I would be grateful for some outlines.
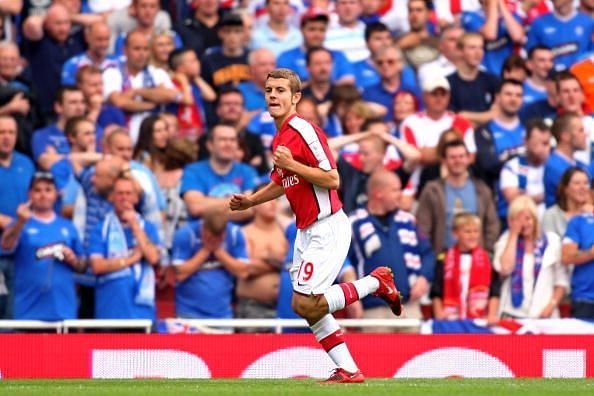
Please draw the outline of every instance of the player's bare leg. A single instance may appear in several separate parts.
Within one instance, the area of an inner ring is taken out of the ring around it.
[[[339,326],[332,313],[338,311],[370,294],[378,295],[385,300],[396,315],[401,314],[401,302],[400,295],[395,287],[391,270],[386,267],[379,267],[369,275],[356,281],[332,286],[322,295],[306,295],[294,292],[292,302],[293,310],[300,316],[306,319],[317,340],[338,367],[326,383],[358,383],[364,381],[364,376],[358,369],[345,343],[344,338]]]

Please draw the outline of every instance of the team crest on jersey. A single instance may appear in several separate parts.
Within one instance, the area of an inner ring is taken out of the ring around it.
[[[582,36],[584,32],[584,30],[582,26],[576,26],[575,28],[575,32],[576,36]]]

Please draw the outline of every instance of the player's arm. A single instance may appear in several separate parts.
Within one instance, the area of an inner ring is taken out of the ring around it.
[[[257,205],[276,199],[284,194],[284,190],[282,186],[273,181],[271,181],[268,185],[256,192],[250,195],[240,194],[234,194],[229,201],[229,207],[231,211],[245,210]]]
[[[273,161],[275,166],[292,172],[302,177],[310,183],[319,187],[330,189],[338,189],[340,182],[338,171],[335,169],[323,169],[320,167],[311,167],[303,164],[295,160],[294,159],[289,149],[284,146],[279,146],[273,154]]]

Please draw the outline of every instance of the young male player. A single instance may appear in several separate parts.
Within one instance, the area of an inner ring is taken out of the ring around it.
[[[274,119],[278,131],[272,143],[274,169],[271,174],[272,181],[264,188],[250,195],[236,194],[231,197],[229,204],[230,210],[244,210],[286,194],[296,217],[298,231],[295,243],[293,265],[290,271],[294,289],[292,307],[297,314],[306,319],[317,340],[326,351],[337,367],[326,383],[352,383],[364,381],[364,376],[358,369],[346,345],[340,328],[332,313],[370,294],[382,297],[397,316],[402,310],[400,296],[395,286],[391,270],[386,267],[378,267],[370,275],[351,283],[333,284],[348,252],[351,236],[351,226],[338,197],[339,176],[323,130],[298,116],[295,106],[301,97],[301,82],[296,73],[288,69],[278,69],[269,73],[265,85],[265,98],[269,113]]]

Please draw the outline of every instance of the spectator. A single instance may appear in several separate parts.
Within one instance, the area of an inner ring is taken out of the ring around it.
[[[454,216],[452,224],[452,231],[456,239],[455,244],[447,250],[442,259],[437,262],[435,269],[435,280],[432,286],[430,295],[433,302],[434,317],[439,320],[486,319],[488,324],[494,324],[498,322],[498,317],[500,294],[500,281],[498,275],[491,266],[488,252],[481,247],[480,242],[482,235],[481,231],[482,225],[480,219],[477,215],[465,212],[460,212]]]
[[[26,156],[14,150],[17,140],[17,123],[10,115],[0,115],[0,183],[4,186],[10,186],[10,188],[0,188],[0,236],[16,216],[19,205],[27,201],[30,182],[34,172],[34,163]],[[0,289],[4,288],[5,293],[0,293],[0,319],[8,319],[12,318],[14,265],[13,257],[6,255],[0,255]]]
[[[178,22],[175,27],[176,32],[177,32],[186,46],[193,49],[199,58],[203,56],[207,49],[219,46],[222,44],[216,28],[224,11],[223,9],[219,8],[219,0],[196,0],[192,3],[196,5],[193,16],[185,19],[183,22]]]
[[[557,144],[545,164],[544,178],[545,188],[545,203],[547,207],[552,206],[555,202],[557,187],[562,174],[569,168],[573,166],[577,166],[585,170],[590,175],[587,165],[575,158],[575,154],[578,150],[582,150],[586,149],[586,137],[583,123],[581,117],[574,113],[564,113],[557,118],[550,129]]]
[[[523,107],[539,101],[547,99],[546,81],[549,74],[553,67],[553,53],[549,47],[542,45],[537,45],[530,49],[526,63],[528,69],[530,74],[524,83]]]
[[[594,221],[592,211],[590,211],[576,215],[568,221],[567,230],[563,239],[561,259],[562,265],[574,265],[571,281],[571,316],[575,318],[590,320],[594,319],[594,276],[593,272],[594,268],[594,256],[592,247],[594,244],[594,232],[593,228]]]
[[[380,75],[380,83],[366,87],[363,92],[363,99],[367,101],[376,103],[384,106],[387,110],[384,120],[389,121],[393,119],[393,111],[392,104],[394,96],[401,90],[407,90],[417,94],[419,88],[415,85],[410,85],[402,79],[403,61],[402,53],[398,47],[392,46],[381,49],[373,60],[377,67]]]
[[[113,208],[95,228],[90,237],[88,253],[93,272],[98,275],[95,296],[95,319],[155,319],[155,276],[153,268],[160,260],[159,240],[156,227],[137,213],[134,208],[139,200],[139,192],[133,179],[119,176],[114,182],[110,197]]]
[[[206,118],[204,101],[211,102],[216,99],[216,94],[212,88],[208,85],[200,75],[200,71],[201,65],[194,51],[188,48],[173,50],[169,57],[169,66],[173,74],[173,83],[177,89],[183,93],[183,97],[179,103],[169,105],[169,111],[176,115],[179,130],[178,134],[171,136],[177,136],[195,141],[206,132]]]
[[[337,17],[335,20],[330,21],[324,45],[327,48],[331,50],[342,51],[351,63],[359,61],[368,57],[369,52],[366,46],[364,37],[365,25],[359,18],[362,12],[361,4],[359,0],[337,0],[335,3],[335,10]]]
[[[335,158],[341,156],[350,162],[354,157],[358,155],[358,146],[356,142],[365,136],[363,129],[367,122],[373,118],[373,113],[365,101],[355,101],[346,110],[340,121],[343,132],[343,135],[328,139],[328,145]],[[303,115],[299,109],[298,110],[299,114]],[[318,122],[313,123],[318,124]]]
[[[545,211],[543,218],[542,227],[545,232],[552,232],[563,238],[567,229],[567,225],[570,219],[579,214],[590,211],[591,200],[589,195],[590,179],[588,174],[584,169],[577,167],[570,167],[562,174],[556,193],[556,203]]]
[[[184,318],[233,318],[233,312],[231,304],[234,283],[235,279],[242,279],[247,276],[249,267],[245,238],[241,230],[238,226],[228,222],[225,213],[218,210],[205,213],[203,219],[191,221],[177,231],[175,235],[173,247],[173,263],[176,274],[176,316]]]
[[[523,57],[517,54],[512,54],[505,58],[503,64],[501,71],[501,79],[503,80],[510,79],[519,81],[523,84],[527,78],[529,72],[527,67],[526,62]]]
[[[524,195],[530,197],[536,205],[538,213],[537,219],[541,219],[546,208],[544,202],[544,168],[551,151],[550,143],[552,135],[549,127],[542,120],[532,120],[526,126],[526,135],[524,141],[525,152],[505,162],[501,170],[498,181],[498,214],[503,223],[508,215],[508,206],[517,196]]]
[[[312,97],[316,102],[318,106],[330,106],[332,86],[331,78],[331,71],[333,68],[333,61],[332,54],[327,50],[321,47],[308,49],[306,56],[306,62],[309,75],[309,85],[302,90],[302,95]]]
[[[176,44],[174,40],[174,31],[163,31],[161,32],[154,32],[150,37],[149,45],[150,47],[150,59],[149,63],[156,68],[162,69],[171,75],[172,71],[169,65],[168,60],[171,53],[176,48]]]
[[[297,106],[297,111],[301,117],[313,124],[318,125],[322,125],[322,117],[318,109],[316,102],[313,98],[309,97],[302,97]]]
[[[436,60],[439,55],[438,44],[439,40],[435,35],[435,30],[430,28],[434,27],[430,24],[430,9],[431,3],[426,0],[408,0],[407,5],[408,13],[409,31],[397,38],[396,43],[403,52],[407,63],[411,65],[417,70],[424,64]]]
[[[400,135],[399,132],[401,128],[403,121],[408,117],[420,111],[420,103],[416,96],[411,92],[402,90],[396,93],[394,97],[393,104],[393,113],[394,117],[392,121],[393,127],[392,133],[396,135]]]
[[[176,90],[167,73],[148,64],[149,58],[149,50],[148,41],[143,32],[133,31],[126,36],[124,52],[127,60],[117,68],[110,68],[103,73],[104,95],[108,102],[129,114],[128,125],[133,142],[137,140],[140,122],[160,105],[176,101],[180,101],[183,95]]]
[[[104,130],[110,125],[117,125],[121,127],[125,126],[126,122],[125,116],[122,110],[104,101],[103,90],[103,84],[102,73],[100,69],[92,65],[88,65],[80,68],[76,74],[76,86],[83,94],[87,109],[86,117],[97,123],[97,127]],[[100,145],[97,149],[101,150]]]
[[[251,43],[250,47],[253,49],[266,48],[272,51],[275,56],[279,55],[286,49],[301,46],[303,38],[299,31],[288,23],[288,18],[290,11],[289,0],[266,0],[266,10],[269,17],[267,22],[259,25],[253,31],[251,37]]]
[[[88,50],[67,60],[62,66],[61,81],[61,85],[73,85],[77,83],[76,78],[78,70],[82,67],[91,65],[96,67],[102,72],[111,67],[117,67],[117,61],[115,57],[108,55],[110,35],[110,30],[108,25],[103,21],[98,21],[85,28],[84,37],[88,46]]]
[[[237,14],[230,13],[223,15],[218,26],[218,32],[222,43],[221,48],[207,52],[201,59],[202,69],[202,76],[209,85],[218,90],[224,87],[235,86],[243,81],[249,81],[251,78],[247,57],[248,52],[244,47],[243,37],[244,33],[244,24],[242,18]]]
[[[517,155],[524,149],[525,129],[519,118],[519,113],[522,103],[523,88],[522,83],[516,80],[504,80],[498,90],[493,108],[494,115],[485,125],[478,127],[475,133],[477,152],[475,167],[477,177],[481,178],[494,192],[504,163],[511,158]]]
[[[436,60],[424,64],[419,67],[418,72],[419,81],[422,85],[426,80],[440,76],[446,77],[456,71],[458,63],[461,61],[461,52],[457,44],[464,33],[464,29],[455,25],[448,25],[441,30],[440,38],[438,47],[440,55]]]
[[[14,320],[35,320],[56,321],[76,318],[76,299],[73,272],[84,268],[84,261],[79,259],[84,253],[77,233],[71,222],[57,215],[54,211],[54,205],[57,199],[57,192],[51,173],[37,172],[32,177],[29,192],[29,201],[19,205],[16,211],[16,220],[2,235],[2,252],[14,252],[14,260],[19,264],[15,267],[14,290]]]
[[[463,212],[475,213],[479,218],[481,225],[480,246],[491,252],[496,239],[499,234],[499,223],[491,192],[484,182],[470,176],[468,170],[470,158],[467,148],[462,140],[458,139],[444,144],[443,151],[443,161],[447,170],[447,175],[438,180],[427,183],[419,199],[417,217],[419,226],[428,236],[436,253],[448,249],[454,245],[454,236],[451,231],[455,214]]]
[[[254,208],[254,218],[252,222],[242,228],[246,241],[247,251],[250,263],[246,279],[238,279],[236,287],[236,295],[238,299],[235,317],[240,318],[267,318],[272,319],[277,316],[276,310],[279,288],[279,273],[287,253],[288,245],[283,229],[277,221],[278,201],[273,200]],[[271,329],[246,329],[247,332],[270,332]]]
[[[479,33],[484,37],[485,43],[485,55],[483,59],[483,64],[487,71],[493,74],[499,74],[502,69],[505,59],[513,53],[514,44],[523,44],[525,37],[525,33],[521,23],[521,19],[517,14],[510,12],[508,4],[503,0],[485,0],[481,2],[482,12],[463,12],[461,19],[462,27],[468,32],[475,32]]]
[[[62,66],[68,59],[84,51],[84,40],[82,36],[82,32],[71,34],[71,21],[66,8],[60,4],[54,4],[48,10],[43,23],[44,27],[40,32],[29,32],[24,28],[25,39],[23,44],[24,54],[31,68],[33,87],[44,87],[38,91],[38,102],[43,116],[49,116],[52,112],[52,104],[60,85]]]
[[[528,50],[539,44],[546,45],[550,47],[555,55],[554,58],[555,69],[559,71],[570,68],[579,58],[583,54],[592,50],[592,35],[594,32],[594,22],[591,17],[575,11],[573,1],[563,0],[553,0],[554,12],[549,13],[536,18],[530,27],[525,47]]]
[[[350,84],[341,84],[334,87],[332,91],[332,101],[329,108],[321,106],[316,109],[322,118],[322,125],[327,136],[330,137],[335,137],[343,135],[341,120],[345,115],[346,111],[353,103],[362,99],[362,95],[357,86]],[[373,113],[384,116],[387,111],[381,104],[367,102]]]
[[[580,84],[584,91],[585,97],[585,103],[589,109],[594,109],[594,80],[589,78],[594,74],[594,56],[592,55],[576,63],[571,67],[571,71],[573,75],[577,78]]]
[[[64,128],[67,121],[71,118],[77,116],[81,116],[85,114],[86,107],[83,94],[79,89],[73,86],[63,86],[58,89],[54,106],[55,111],[58,116],[56,123],[35,131],[32,140],[32,147],[33,157],[36,162],[39,162],[42,155],[47,152],[49,147],[59,154],[67,154],[71,151],[67,138],[64,133]]]
[[[400,179],[394,173],[380,169],[372,174],[367,184],[367,194],[369,198],[365,208],[357,210],[351,217],[353,232],[353,248],[356,253],[352,258],[359,273],[366,273],[382,265],[388,265],[394,274],[395,283],[404,300],[404,318],[421,319],[420,299],[429,291],[429,286],[433,278],[435,258],[430,243],[417,227],[415,216],[399,208],[399,199],[401,191]],[[381,299],[374,297],[363,298],[364,317],[378,319],[394,318],[391,310]]]
[[[155,174],[163,170],[165,159],[165,154],[170,138],[166,122],[158,115],[151,115],[143,120],[140,127],[139,137],[138,141],[134,147],[132,158],[147,167]]]
[[[306,53],[311,48],[323,47],[327,32],[329,17],[325,11],[315,8],[311,8],[301,16],[301,33],[303,37],[303,41],[302,45],[285,51],[280,54],[277,59],[278,67],[288,68],[295,71],[299,76],[302,81],[309,81],[309,73],[306,67]],[[354,82],[353,70],[350,62],[349,62],[342,51],[330,50],[334,66],[331,76],[333,83],[337,84],[350,83]]]
[[[276,60],[273,52],[266,48],[260,48],[249,51],[248,62],[252,79],[248,81],[241,82],[238,87],[244,97],[245,105],[245,110],[254,114],[266,111],[266,106],[264,96],[264,89],[266,78],[269,72],[276,68]]]
[[[459,39],[457,46],[461,53],[461,56],[455,72],[447,76],[451,89],[452,94],[450,104],[450,109],[455,112],[462,112],[460,115],[478,124],[486,122],[491,118],[490,109],[498,87],[499,81],[497,75],[480,70],[481,63],[484,56],[484,39],[479,33],[465,33]]]
[[[500,312],[501,318],[544,318],[559,317],[558,306],[570,285],[566,270],[560,263],[561,241],[559,236],[550,232],[543,232],[540,225],[537,206],[529,196],[519,195],[511,202],[507,216],[509,228],[499,239],[496,244],[493,265],[495,270],[501,275],[502,282]]]
[[[387,26],[380,22],[373,22],[366,25],[365,32],[365,39],[366,45],[370,53],[370,57],[364,59],[357,62],[353,63],[354,72],[357,86],[361,88],[376,84],[380,82],[380,76],[373,59],[377,53],[381,51],[381,49],[392,45],[393,41],[391,33]]]
[[[180,193],[186,203],[190,216],[194,218],[200,217],[227,204],[227,197],[231,194],[250,191],[255,187],[256,172],[251,166],[240,163],[236,160],[238,152],[238,134],[233,126],[220,124],[213,127],[208,135],[207,146],[211,158],[197,162],[186,167],[182,177]],[[251,211],[240,214],[235,220],[251,218]]]
[[[552,69],[544,82],[544,87],[546,91],[546,97],[543,99],[535,101],[532,103],[522,107],[520,114],[520,119],[524,122],[535,118],[539,118],[552,121],[556,118],[559,101],[559,97],[556,85],[556,72]]]
[[[579,4],[578,11],[588,16],[593,17],[594,17],[594,4],[592,4],[592,1],[588,0],[580,0]]]

